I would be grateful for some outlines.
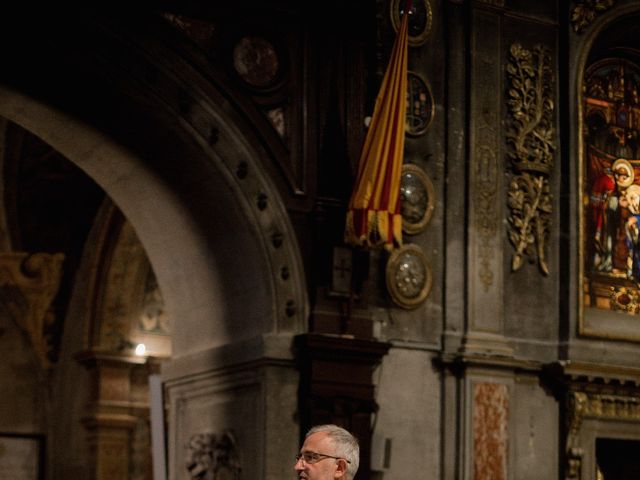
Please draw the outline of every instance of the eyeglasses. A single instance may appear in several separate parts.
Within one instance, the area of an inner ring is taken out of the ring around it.
[[[348,464],[352,463],[349,460],[343,457],[339,457],[330,455],[313,452],[304,452],[296,455],[295,460],[296,458],[296,463],[302,459],[305,464],[314,464],[320,461],[329,458],[336,459],[344,459]]]

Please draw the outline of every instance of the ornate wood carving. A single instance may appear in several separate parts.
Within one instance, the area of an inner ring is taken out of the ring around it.
[[[219,480],[240,480],[241,466],[237,449],[237,444],[233,432],[224,430],[221,434],[207,433],[202,433],[191,436],[188,446],[189,453],[186,468],[191,479]]]
[[[604,12],[613,6],[616,0],[575,0],[575,4],[571,10],[571,22],[576,33],[581,33],[593,22],[598,14]]]
[[[550,55],[548,49],[539,44],[529,51],[516,42],[510,49],[511,58],[507,68],[509,84],[508,103],[510,116],[506,142],[512,147],[508,153],[514,167],[514,175],[511,181],[507,200],[511,211],[509,218],[509,238],[515,250],[512,260],[512,270],[516,271],[521,267],[525,256],[537,258],[540,269],[547,276],[549,272],[545,253],[552,212],[552,197],[549,190],[549,176],[553,166],[555,150],[553,120],[554,103],[552,97],[552,87],[553,77],[550,65]]]
[[[46,328],[54,323],[54,313],[50,310],[51,304],[58,290],[62,274],[62,263],[64,259],[64,255],[60,253],[54,254],[40,253],[9,252],[0,254],[0,305],[28,335],[35,352],[43,368],[51,367],[50,354],[52,350],[51,339]]]

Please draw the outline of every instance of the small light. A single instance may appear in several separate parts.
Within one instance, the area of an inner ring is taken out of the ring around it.
[[[139,356],[144,356],[146,352],[146,346],[142,343],[141,343],[137,345],[135,349],[135,354]]]

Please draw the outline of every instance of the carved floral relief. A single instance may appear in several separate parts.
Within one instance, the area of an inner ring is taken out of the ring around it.
[[[512,259],[512,270],[519,270],[526,258],[537,261],[540,269],[545,275],[549,274],[546,253],[551,221],[552,205],[552,197],[549,186],[549,176],[553,168],[555,148],[553,118],[554,106],[552,89],[553,79],[550,54],[547,48],[538,45],[529,50],[516,43],[510,47],[510,61],[507,67],[509,86],[508,95],[509,116],[507,133],[508,155],[511,160],[514,174],[511,179],[508,195],[509,217],[509,238],[515,250]]]

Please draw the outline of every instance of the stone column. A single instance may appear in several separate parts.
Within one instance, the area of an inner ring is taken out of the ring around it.
[[[91,393],[86,415],[82,419],[84,425],[87,429],[91,460],[91,480],[129,480],[131,460],[131,434],[138,421],[137,417],[132,414],[131,393],[131,374],[133,367],[146,364],[146,358],[141,357],[89,351],[78,355],[77,360],[90,371],[92,384],[90,389]]]
[[[476,1],[471,10],[470,66],[469,193],[468,253],[469,257],[468,284],[468,315],[463,350],[467,352],[508,355],[513,352],[504,339],[503,282],[503,245],[504,229],[501,221],[504,216],[502,130],[501,132],[502,80],[504,75],[498,53],[502,51],[502,15],[500,2],[490,1]]]

